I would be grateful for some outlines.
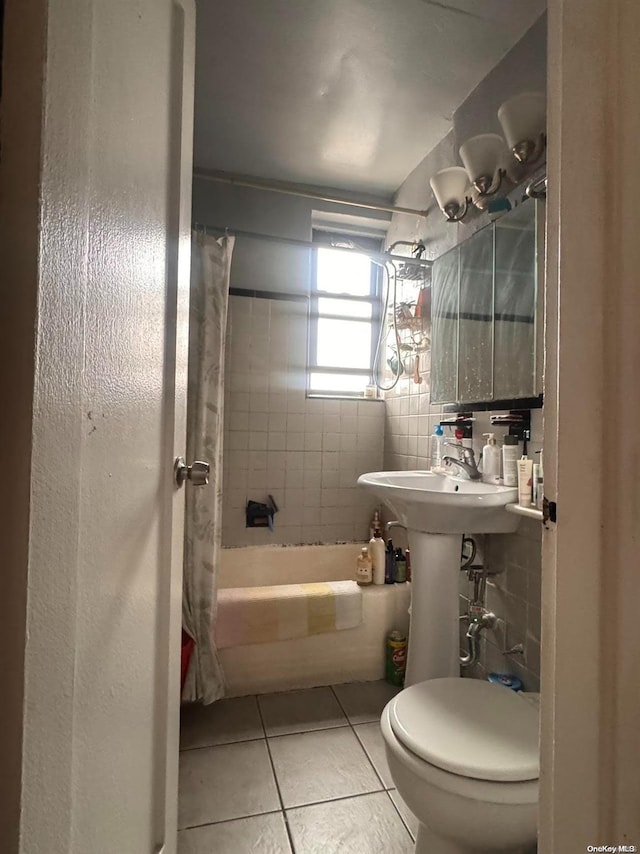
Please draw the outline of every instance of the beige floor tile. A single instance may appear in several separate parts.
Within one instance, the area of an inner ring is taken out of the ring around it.
[[[287,815],[294,845],[298,854],[411,854],[414,848],[412,840],[385,792],[287,810]]]
[[[184,751],[180,757],[179,808],[179,829],[277,810],[280,805],[265,741],[261,740]]]
[[[348,723],[331,689],[327,687],[310,689],[265,695],[258,698],[267,736],[295,733],[344,726]]]
[[[395,787],[394,785],[387,762],[385,750],[384,741],[379,723],[373,722],[374,723],[356,725],[354,729],[368,756],[387,789]]]
[[[292,854],[282,813],[281,812],[251,817],[181,831],[178,835],[178,854]]]
[[[290,807],[380,790],[381,785],[360,744],[349,727],[284,736],[268,739],[282,797],[285,807]]]
[[[264,735],[256,698],[252,696],[222,700],[210,705],[192,704],[183,706],[181,710],[181,722],[180,749],[185,749],[223,744],[260,738]]]
[[[383,681],[356,683],[334,686],[334,690],[351,724],[357,724],[379,721],[382,711],[387,702],[398,693],[400,689]]]
[[[394,789],[387,792],[395,804],[410,832],[413,838],[416,839],[418,828],[418,820],[397,791]]]

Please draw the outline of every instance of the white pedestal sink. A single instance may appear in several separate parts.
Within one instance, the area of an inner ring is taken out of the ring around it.
[[[359,485],[375,493],[391,510],[408,531],[412,565],[412,609],[409,638],[409,649],[405,682],[408,686],[427,679],[459,675],[458,596],[462,533],[508,533],[516,530],[520,519],[504,510],[507,504],[517,501],[517,489],[493,485],[425,471],[400,472],[378,472],[361,475],[358,480]]]

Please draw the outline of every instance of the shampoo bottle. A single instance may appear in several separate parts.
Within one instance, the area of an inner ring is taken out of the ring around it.
[[[483,482],[493,484],[498,484],[500,479],[500,452],[497,446],[494,433],[487,433],[482,435],[487,437],[487,444],[484,446],[482,454],[482,478]]]
[[[356,581],[359,586],[367,586],[372,584],[372,564],[366,547],[363,547],[360,554],[357,559],[356,574]]]
[[[534,504],[538,510],[543,510],[544,494],[544,476],[543,467],[542,450],[537,452],[540,456],[539,464],[534,465]]]
[[[371,558],[373,570],[373,583],[377,585],[381,585],[385,583],[385,563],[386,557],[384,540],[382,539],[380,530],[376,529],[373,537],[369,542],[369,554]]]
[[[392,584],[395,582],[396,570],[396,561],[394,548],[391,538],[387,542],[386,558],[385,563],[385,584]]]
[[[518,472],[517,465],[519,454],[518,437],[506,434],[502,450],[503,464],[503,482],[505,486],[516,487],[518,484]]]

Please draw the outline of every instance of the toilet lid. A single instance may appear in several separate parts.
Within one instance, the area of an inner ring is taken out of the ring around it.
[[[399,741],[412,752],[431,764],[449,772],[475,779],[505,782],[536,780],[539,775],[538,711],[535,705],[526,701],[517,693],[501,685],[468,678],[441,678],[420,683],[403,690],[389,705],[391,727]]]

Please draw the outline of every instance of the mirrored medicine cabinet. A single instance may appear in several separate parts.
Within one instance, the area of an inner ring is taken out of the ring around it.
[[[431,396],[433,403],[454,404],[448,409],[499,409],[517,406],[517,401],[528,407],[541,405],[542,381],[543,288],[541,278],[544,248],[544,202],[527,200],[437,259],[432,270]]]

